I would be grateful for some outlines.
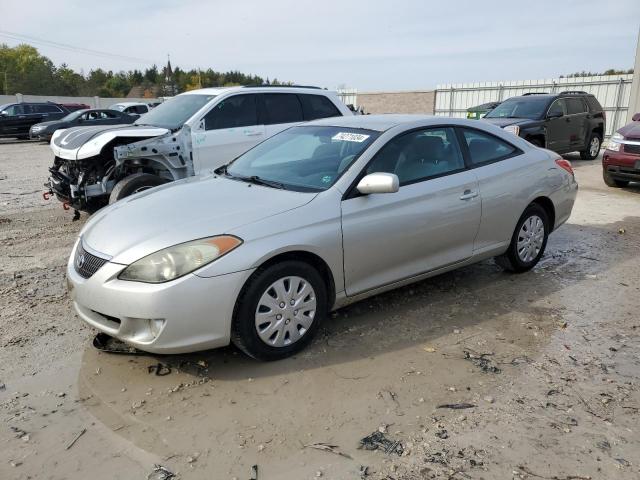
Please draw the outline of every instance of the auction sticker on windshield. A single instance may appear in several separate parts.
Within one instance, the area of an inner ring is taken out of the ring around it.
[[[345,132],[340,132],[333,136],[331,140],[346,141],[355,142],[360,143],[368,139],[370,135],[361,134]]]

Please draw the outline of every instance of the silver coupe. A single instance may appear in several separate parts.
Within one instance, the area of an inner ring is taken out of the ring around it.
[[[308,344],[329,312],[367,297],[491,257],[509,272],[524,272],[534,267],[544,253],[548,235],[569,218],[578,189],[570,163],[551,151],[535,147],[523,139],[490,124],[455,118],[401,115],[372,115],[329,118],[296,126],[270,138],[208,176],[193,177],[145,191],[100,210],[84,226],[70,256],[67,273],[76,312],[88,324],[139,349],[157,353],[190,352],[233,344],[256,359],[273,360],[289,356]]]

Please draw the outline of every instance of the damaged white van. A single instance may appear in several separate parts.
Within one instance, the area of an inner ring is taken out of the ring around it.
[[[46,186],[45,199],[54,194],[63,203],[64,207],[91,212],[127,196],[164,183],[203,173],[208,173],[229,162],[265,139],[291,126],[305,121],[336,116],[353,115],[352,111],[342,103],[336,93],[315,87],[289,86],[259,86],[251,87],[207,88],[186,92],[166,101],[130,125],[78,127],[54,132],[50,145],[55,157]]]

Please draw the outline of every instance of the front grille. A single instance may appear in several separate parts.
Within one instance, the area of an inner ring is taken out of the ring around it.
[[[77,248],[74,260],[74,266],[77,273],[84,278],[88,279],[100,269],[104,264],[108,262],[108,259],[99,257],[88,252],[83,248],[82,241],[80,241]]]
[[[636,154],[640,154],[640,145],[632,144],[624,144],[624,152],[627,153]]]

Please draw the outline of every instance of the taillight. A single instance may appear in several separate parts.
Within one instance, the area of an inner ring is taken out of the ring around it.
[[[559,167],[563,169],[569,173],[573,176],[574,176],[574,172],[571,163],[567,160],[563,158],[559,158],[561,159],[556,159],[555,162]]]

